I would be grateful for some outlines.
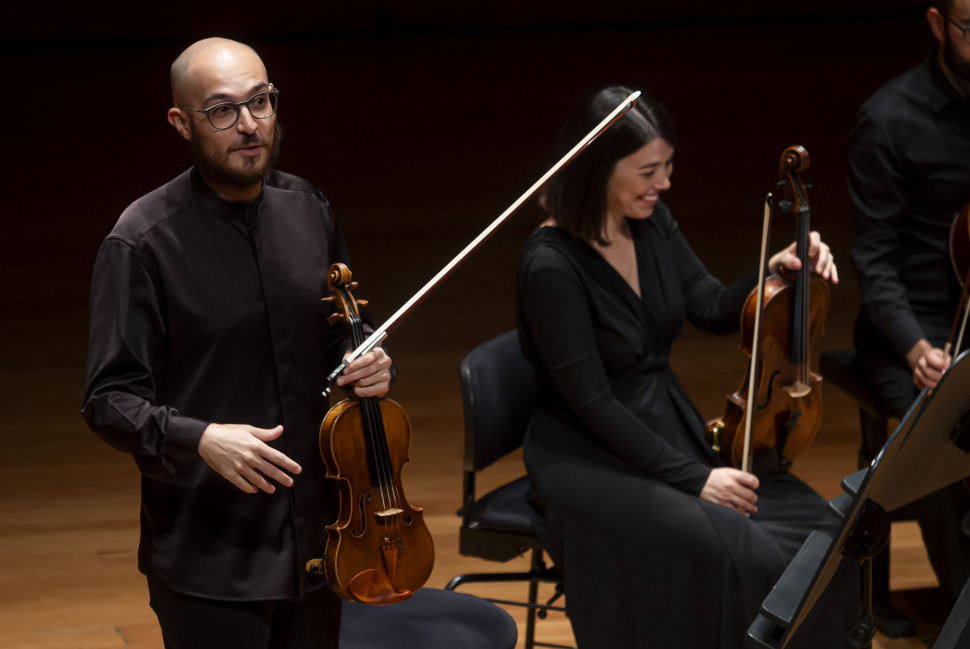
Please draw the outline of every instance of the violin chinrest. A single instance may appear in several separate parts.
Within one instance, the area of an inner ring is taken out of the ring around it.
[[[348,584],[351,592],[357,600],[364,604],[377,605],[388,605],[408,599],[412,597],[412,592],[408,590],[396,591],[385,572],[377,569],[367,569],[359,573],[350,580]]]

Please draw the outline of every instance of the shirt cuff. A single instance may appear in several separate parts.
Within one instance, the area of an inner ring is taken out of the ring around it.
[[[202,435],[209,423],[189,417],[175,415],[169,422],[166,430],[163,453],[174,458],[198,457],[198,446]]]

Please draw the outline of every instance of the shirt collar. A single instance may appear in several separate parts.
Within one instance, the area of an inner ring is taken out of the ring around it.
[[[265,180],[258,196],[248,201],[229,201],[218,196],[208,187],[201,175],[198,165],[194,165],[190,171],[190,184],[192,191],[206,207],[210,211],[214,214],[226,218],[253,220],[257,214],[261,203],[265,187]]]

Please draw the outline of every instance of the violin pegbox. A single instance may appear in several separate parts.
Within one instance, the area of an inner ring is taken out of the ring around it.
[[[331,295],[320,300],[324,302],[335,303],[335,312],[328,317],[328,323],[332,325],[339,321],[350,322],[351,316],[355,319],[360,317],[358,306],[367,306],[368,301],[355,299],[352,292],[358,288],[358,283],[353,281],[351,270],[344,264],[339,262],[333,264],[330,268],[327,275],[327,285]]]

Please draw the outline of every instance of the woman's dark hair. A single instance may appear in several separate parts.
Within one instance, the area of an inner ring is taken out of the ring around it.
[[[617,162],[659,137],[674,146],[674,133],[672,119],[660,102],[642,93],[636,105],[556,175],[549,183],[544,191],[542,204],[561,228],[575,237],[605,245],[610,244],[602,236],[603,221],[606,216],[606,194],[607,184]],[[611,86],[587,96],[576,106],[561,131],[556,148],[557,159],[563,156],[613,110],[634,91],[622,86]]]

